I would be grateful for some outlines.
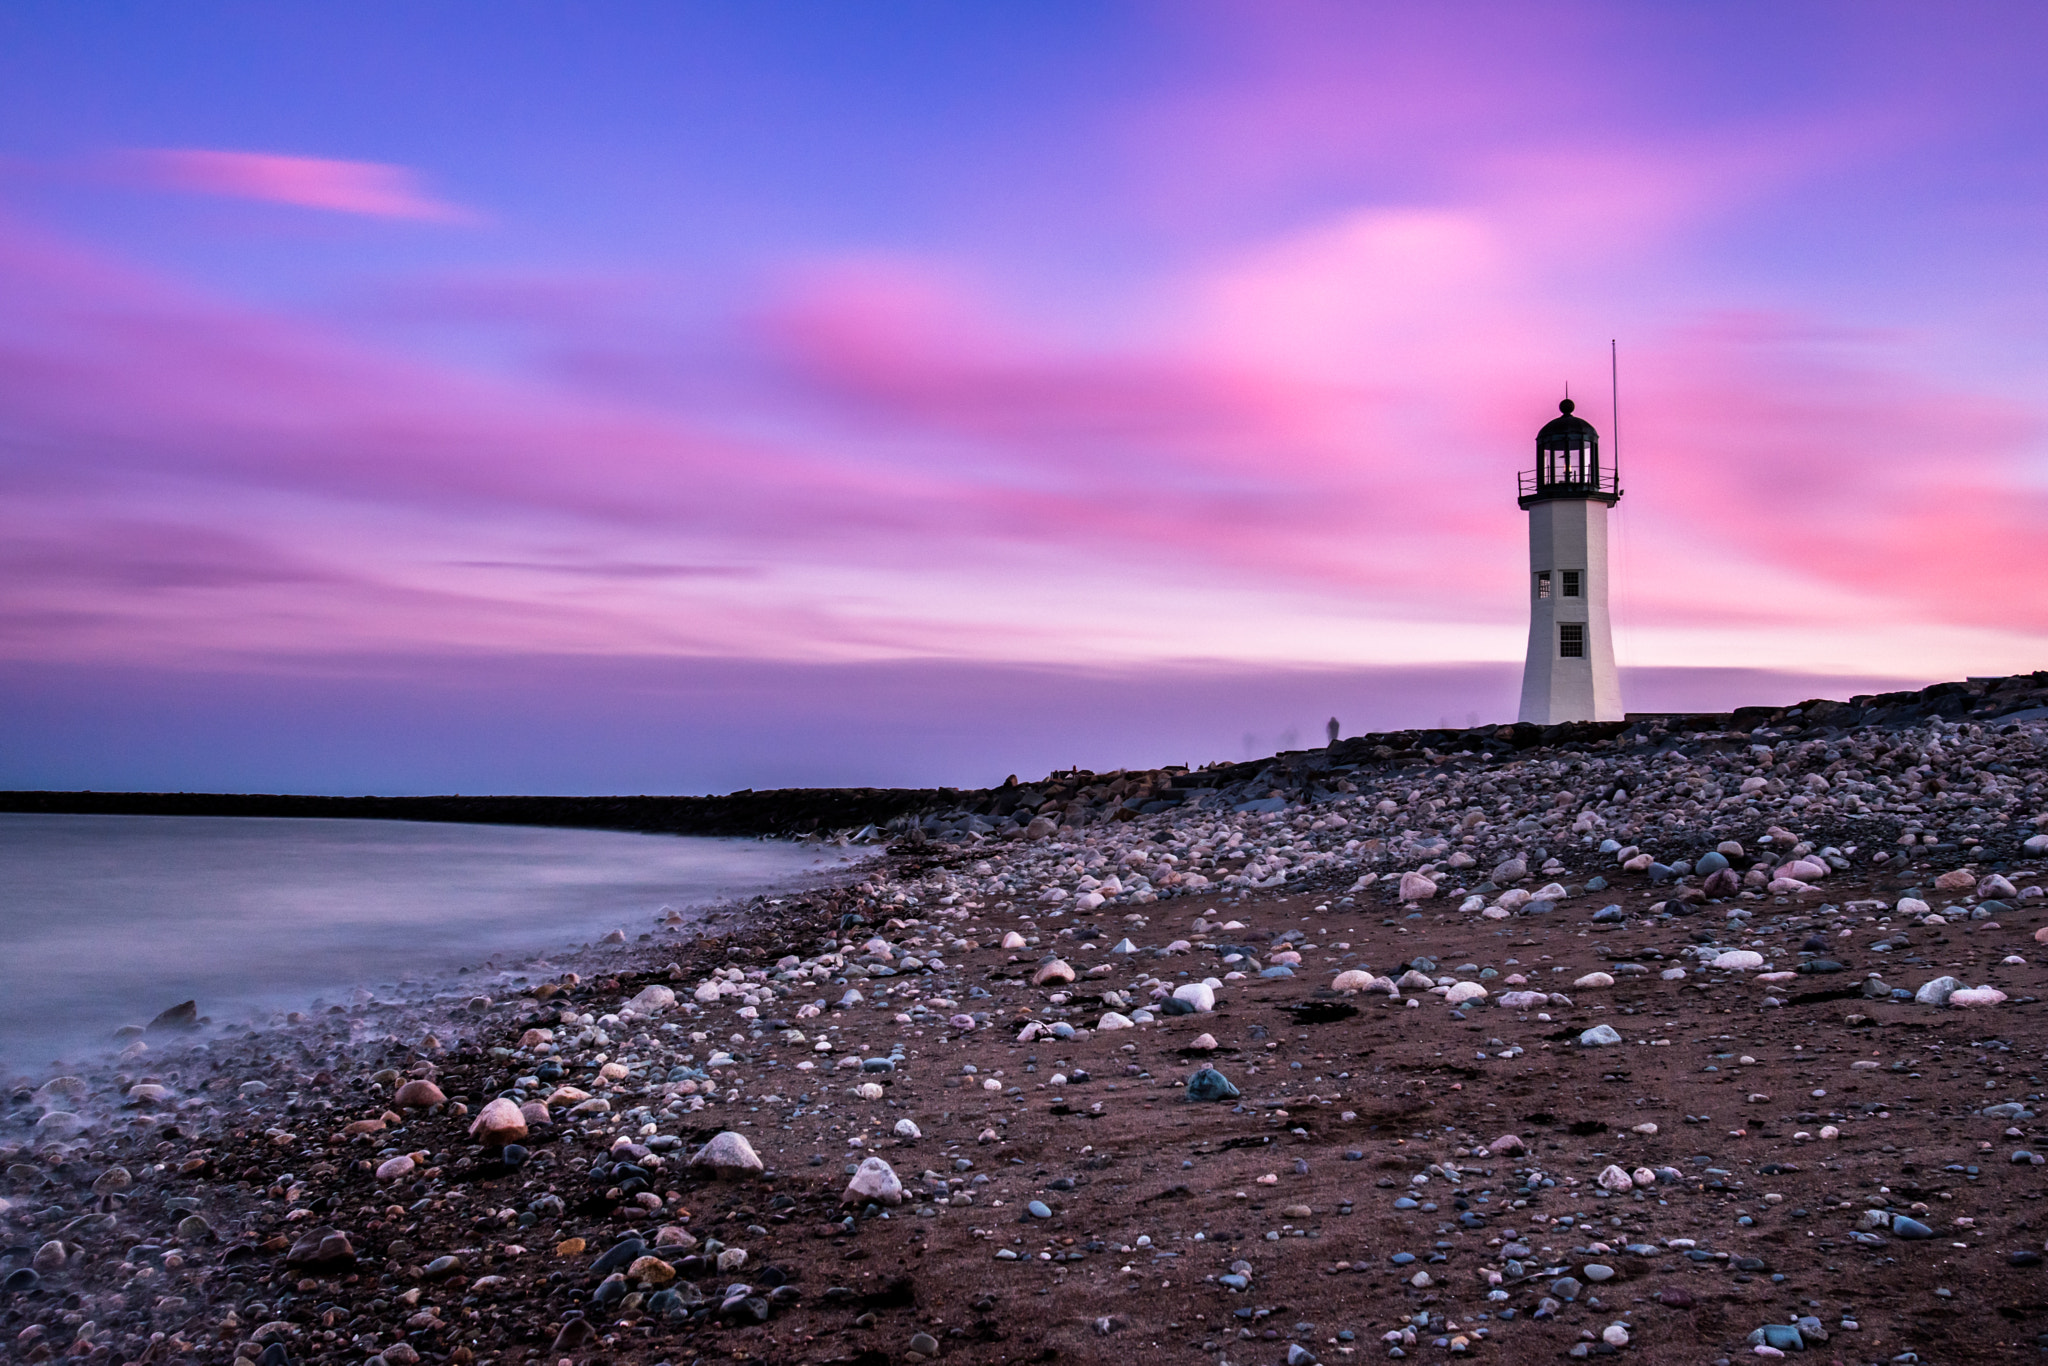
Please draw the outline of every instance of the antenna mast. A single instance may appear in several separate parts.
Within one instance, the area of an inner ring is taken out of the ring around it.
[[[1612,458],[1617,492],[1619,492],[1619,435],[1618,412],[1618,350],[1615,340],[1610,339],[1611,416],[1611,436]]]

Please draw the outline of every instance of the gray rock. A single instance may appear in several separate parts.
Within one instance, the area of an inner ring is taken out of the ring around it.
[[[1928,982],[1917,989],[1913,998],[1916,1003],[1927,1005],[1943,1005],[1954,992],[1963,988],[1964,983],[1952,976],[1943,975]]]
[[[1201,1102],[1225,1101],[1237,1099],[1241,1094],[1238,1088],[1219,1071],[1213,1068],[1203,1068],[1190,1077],[1186,1087],[1187,1100]]]
[[[1623,1043],[1622,1036],[1611,1026],[1603,1023],[1594,1026],[1579,1034],[1578,1044],[1583,1047],[1613,1046]]]
[[[879,1157],[870,1157],[862,1162],[849,1183],[842,1197],[842,1204],[857,1204],[870,1202],[893,1206],[901,1204],[904,1198],[902,1184],[888,1163]]]
[[[1610,1280],[1616,1274],[1614,1268],[1601,1263],[1593,1263],[1582,1267],[1582,1273],[1587,1280],[1598,1284]]]
[[[34,1137],[37,1144],[68,1141],[85,1133],[90,1126],[86,1119],[74,1113],[61,1110],[52,1110],[39,1119],[34,1127]]]
[[[614,1272],[622,1272],[640,1257],[648,1254],[648,1248],[641,1238],[629,1236],[616,1243],[593,1262],[587,1273],[593,1277],[602,1278]]]
[[[734,1180],[747,1179],[761,1175],[765,1170],[765,1165],[746,1138],[731,1130],[717,1134],[702,1146],[689,1162],[690,1167],[706,1170],[719,1179]]]
[[[151,1032],[185,1032],[195,1030],[200,1026],[196,1000],[188,1000],[165,1010],[155,1017],[146,1028]]]
[[[576,1350],[593,1338],[597,1332],[588,1319],[579,1317],[566,1320],[558,1331],[550,1350],[552,1354],[559,1354]],[[623,1288],[623,1277],[620,1284]]]
[[[1909,1240],[1921,1240],[1936,1237],[1935,1231],[1927,1225],[1915,1219],[1902,1215],[1893,1215],[1891,1222],[1891,1230],[1896,1237]]]
[[[331,1227],[316,1227],[301,1234],[287,1253],[285,1260],[288,1266],[340,1268],[355,1265],[356,1254],[347,1235]]]

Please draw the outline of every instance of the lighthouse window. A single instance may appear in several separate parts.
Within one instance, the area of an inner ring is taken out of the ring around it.
[[[1560,658],[1585,658],[1585,623],[1568,622],[1559,624],[1559,648]]]
[[[1552,595],[1552,577],[1550,571],[1540,571],[1535,574],[1535,595],[1538,600],[1549,600]]]
[[[1580,597],[1580,580],[1581,576],[1579,571],[1561,571],[1561,597]]]

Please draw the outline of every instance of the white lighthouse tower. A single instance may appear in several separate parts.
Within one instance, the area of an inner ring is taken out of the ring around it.
[[[1524,723],[1624,720],[1613,652],[1608,602],[1607,515],[1621,494],[1616,470],[1602,467],[1596,428],[1575,414],[1573,401],[1566,399],[1559,404],[1560,415],[1543,426],[1537,436],[1536,469],[1519,474],[1519,505],[1529,513],[1530,578],[1530,629],[1519,716]]]

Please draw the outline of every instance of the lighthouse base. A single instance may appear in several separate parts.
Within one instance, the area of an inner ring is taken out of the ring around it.
[[[1519,715],[1521,722],[1547,725],[1570,721],[1617,721],[1625,719],[1615,665],[1608,605],[1606,502],[1589,499],[1555,499],[1530,506],[1531,620]]]

